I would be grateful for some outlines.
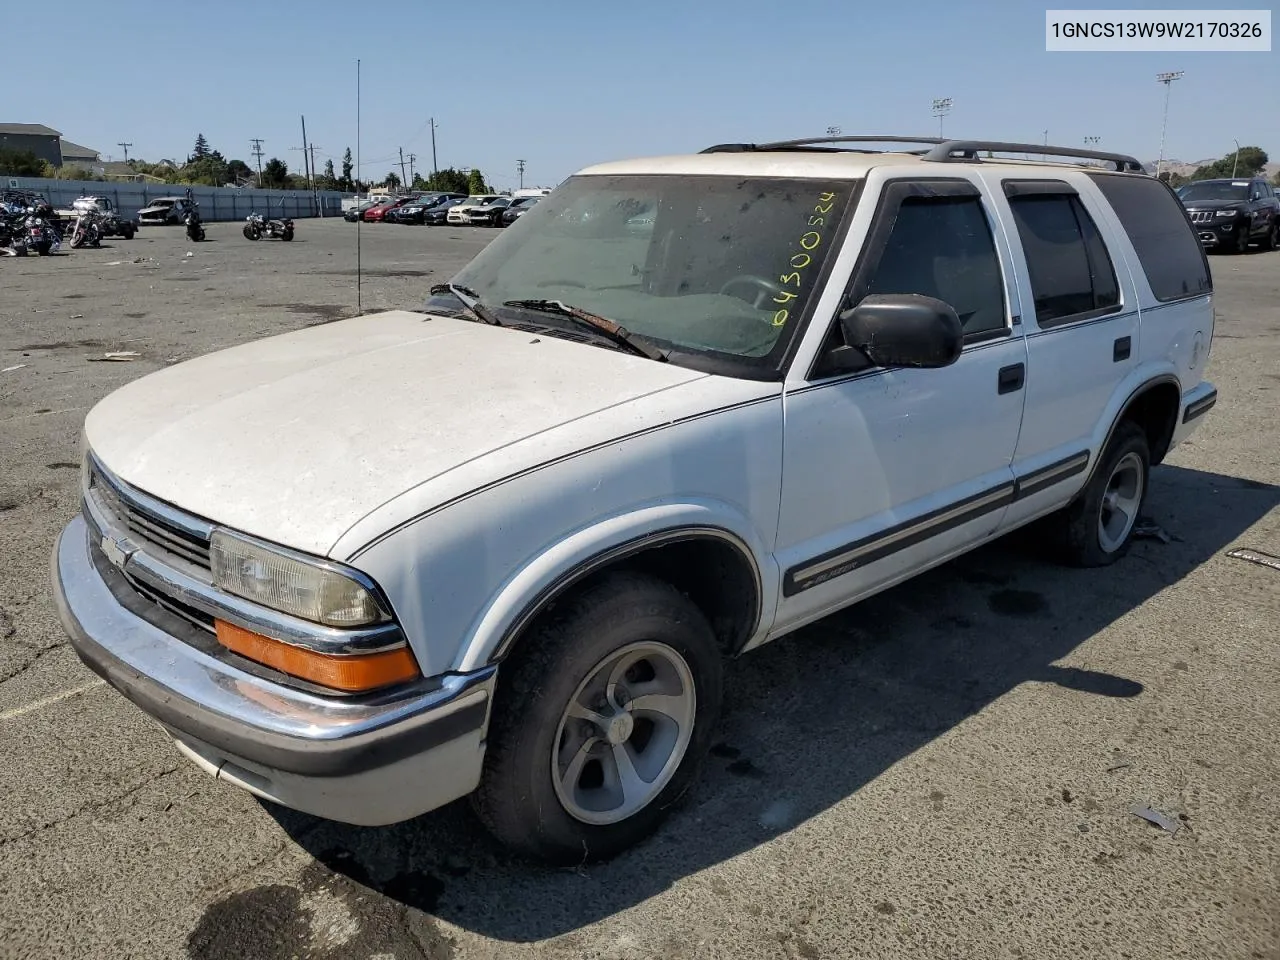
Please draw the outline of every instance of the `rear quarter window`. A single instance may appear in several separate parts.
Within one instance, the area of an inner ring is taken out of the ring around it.
[[[1090,178],[1098,187],[1114,211],[1133,244],[1141,266],[1157,301],[1168,302],[1212,293],[1212,278],[1202,247],[1182,205],[1170,188],[1160,181],[1136,175],[1090,174]]]

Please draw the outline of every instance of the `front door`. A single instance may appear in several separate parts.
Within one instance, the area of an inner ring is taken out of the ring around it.
[[[776,557],[784,575],[775,633],[789,630],[957,553],[994,533],[1013,494],[1012,460],[1022,419],[1027,345],[1009,307],[1014,300],[1003,237],[975,178],[953,177],[886,181],[843,305],[852,306],[869,294],[914,293],[939,298],[954,307],[964,326],[966,345],[957,363],[941,369],[867,369],[851,374],[824,369],[824,357],[842,342],[835,318],[808,376],[789,382],[784,396],[785,430],[783,487]]]

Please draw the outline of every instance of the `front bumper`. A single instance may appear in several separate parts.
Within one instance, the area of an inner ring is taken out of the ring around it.
[[[52,578],[59,616],[81,661],[160,724],[176,740],[180,750],[212,774],[277,803],[323,817],[355,824],[378,825],[409,819],[472,792],[479,781],[495,668],[441,678],[407,693],[357,698],[326,697],[276,684],[201,651],[141,615],[135,601],[150,602],[121,592],[132,589],[90,542],[88,525],[81,515],[65,527],[54,548]]]

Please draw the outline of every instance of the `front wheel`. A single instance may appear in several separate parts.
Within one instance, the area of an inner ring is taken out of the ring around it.
[[[481,785],[471,799],[478,816],[498,839],[527,856],[562,865],[607,859],[650,835],[688,790],[711,743],[722,699],[722,665],[716,639],[701,610],[669,583],[637,572],[608,573],[569,599],[526,638],[500,669]]]
[[[135,229],[133,225],[129,224],[124,224],[120,230],[120,235],[126,240],[131,240],[135,234]]]
[[[1137,423],[1127,420],[1121,423],[1103,454],[1087,486],[1074,503],[1057,516],[1061,559],[1074,566],[1097,567],[1112,564],[1127,553],[1132,543],[1133,533],[1149,488],[1150,454],[1146,433]]]
[[[1236,254],[1247,254],[1249,246],[1249,224],[1245,223],[1240,226],[1236,241],[1235,250]]]
[[[291,241],[294,237],[294,231],[290,228],[285,228],[280,235],[280,239],[286,242]]]

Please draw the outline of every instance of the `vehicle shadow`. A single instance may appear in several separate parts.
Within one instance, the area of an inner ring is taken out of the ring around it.
[[[751,849],[842,802],[894,764],[967,719],[1022,683],[1053,683],[1094,696],[1131,698],[1143,695],[1144,685],[1131,678],[1055,665],[1083,642],[1218,555],[1280,502],[1280,487],[1167,465],[1154,472],[1147,513],[1169,539],[1139,539],[1117,568],[1069,570],[1041,560],[1035,533],[1016,534],[739,659],[727,667],[725,713],[711,758],[690,797],[655,837],[611,862],[567,871],[521,862],[489,839],[463,802],[393,828],[353,828],[265,804],[285,830],[322,865],[368,891],[492,938],[513,942],[539,941],[583,927],[659,894],[678,880]]]

